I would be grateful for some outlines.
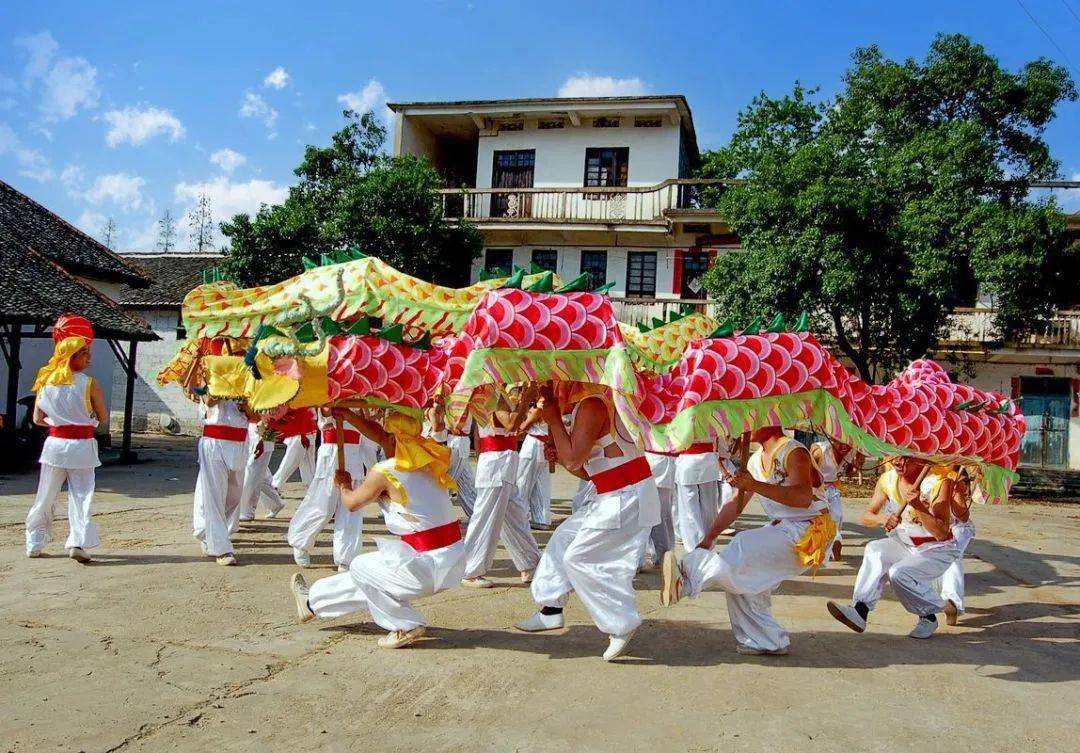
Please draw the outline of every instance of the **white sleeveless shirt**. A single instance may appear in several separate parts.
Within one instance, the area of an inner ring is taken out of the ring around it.
[[[931,532],[919,522],[919,512],[910,506],[904,508],[900,523],[893,531],[900,540],[910,546],[914,546],[912,538],[935,538]],[[900,475],[895,468],[890,467],[882,475],[879,480],[887,499],[883,512],[888,515],[895,514],[904,506],[900,488]],[[933,500],[944,478],[930,471],[924,478],[920,485],[920,497],[926,501]],[[927,544],[939,543],[935,541]]]
[[[99,421],[91,414],[89,395],[92,379],[84,372],[75,372],[72,385],[46,385],[38,392],[37,405],[45,414],[50,426],[97,426]],[[44,441],[39,463],[72,470],[96,468],[100,465],[96,439],[70,439],[50,436]]]
[[[454,523],[457,519],[447,490],[438,485],[433,475],[425,471],[403,471],[397,469],[394,458],[375,464],[375,470],[386,478],[402,498],[401,502],[391,499],[384,499],[379,503],[388,531],[396,535],[410,534]]]
[[[761,482],[790,487],[785,469],[787,459],[791,452],[798,448],[807,449],[800,442],[789,438],[776,450],[771,467],[767,469],[763,466],[765,453],[763,448],[754,453],[748,461],[748,470],[755,479]],[[759,494],[753,496],[759,501],[766,516],[773,520],[809,520],[828,508],[821,489],[813,489],[814,499],[808,508],[797,508],[782,504]]]

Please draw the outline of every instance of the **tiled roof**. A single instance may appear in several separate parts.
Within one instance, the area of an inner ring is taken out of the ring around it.
[[[219,264],[223,257],[219,254],[180,253],[156,254],[130,253],[121,256],[135,263],[146,272],[151,281],[149,287],[124,286],[115,297],[118,302],[127,308],[180,308],[186,293],[202,283],[202,272]]]
[[[0,323],[51,325],[59,315],[66,313],[80,314],[91,320],[99,336],[123,339],[153,340],[158,339],[146,323],[91,286],[81,281],[52,260],[0,234]]]
[[[126,261],[105,246],[0,179],[0,238],[15,242],[60,265],[70,273],[98,279],[123,282],[134,285],[146,284],[146,275],[135,265]]]

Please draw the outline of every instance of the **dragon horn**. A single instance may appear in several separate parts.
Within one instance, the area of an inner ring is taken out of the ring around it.
[[[777,313],[773,320],[766,331],[770,333],[777,333],[784,332],[786,328],[786,325],[783,313]]]

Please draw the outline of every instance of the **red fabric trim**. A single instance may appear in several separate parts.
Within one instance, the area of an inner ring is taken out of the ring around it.
[[[1021,380],[1019,376],[1013,376],[1011,379],[1011,398],[1014,400],[1019,399],[1021,395]]]
[[[314,411],[310,410],[290,411],[283,420],[269,422],[270,427],[278,432],[284,438],[299,436],[316,432],[318,428]]]
[[[487,452],[514,451],[518,451],[518,442],[517,437],[511,436],[488,436],[486,437],[480,437],[478,443],[478,451],[481,453]]]
[[[950,541],[953,537],[951,531],[949,535],[946,539],[938,539],[932,536],[924,537],[911,537],[912,545],[917,547],[929,543],[941,541]]]
[[[651,477],[652,472],[646,458],[642,456],[611,469],[589,476],[599,494],[609,493],[637,483]]]
[[[49,428],[49,436],[64,439],[94,439],[94,427],[91,425],[65,425],[63,426],[55,426]]]
[[[343,429],[344,444],[360,444],[360,434],[357,430]],[[324,428],[322,431],[322,439],[324,444],[337,444],[337,433],[335,428]]]
[[[426,530],[400,536],[401,540],[408,544],[416,551],[423,552],[444,548],[462,540],[460,525],[456,520],[447,524]]]
[[[550,443],[551,439],[550,435],[536,435],[530,434],[526,435],[545,444]]]
[[[680,453],[685,455],[704,454],[714,452],[716,451],[714,443],[694,443]]]
[[[683,268],[684,262],[684,249],[674,249],[673,284],[672,293],[678,296],[681,296],[682,281],[684,272]]]
[[[206,424],[203,428],[203,437],[218,439],[229,441],[242,442],[247,441],[248,435],[248,429],[241,427],[235,427],[223,425]]]

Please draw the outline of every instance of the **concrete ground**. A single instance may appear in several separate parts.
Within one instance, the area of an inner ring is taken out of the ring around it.
[[[223,569],[201,555],[189,532],[194,471],[193,441],[144,437],[138,442],[145,464],[100,469],[95,511],[103,542],[92,565],[82,566],[60,555],[67,523],[58,522],[49,559],[25,559],[22,524],[37,479],[32,474],[0,478],[0,751],[464,751],[926,751],[931,750],[1058,751],[1070,748],[1080,696],[1080,628],[1076,584],[1080,574],[1080,507],[1016,505],[975,510],[979,532],[967,555],[969,608],[963,622],[922,643],[905,637],[913,621],[890,595],[875,612],[869,632],[856,636],[827,616],[825,599],[848,599],[868,531],[848,523],[845,563],[783,585],[774,601],[776,615],[792,632],[792,652],[782,659],[736,655],[722,593],[710,593],[667,610],[659,607],[655,572],[637,579],[644,623],[628,660],[606,665],[598,658],[607,643],[573,599],[561,634],[526,635],[511,627],[534,608],[501,549],[493,572],[499,587],[488,591],[449,590],[418,603],[433,625],[423,643],[397,653],[376,648],[378,629],[363,616],[298,626],[286,582],[295,569],[284,536],[288,519],[248,524],[236,538],[241,567]],[[558,514],[565,515],[574,480],[560,474],[555,483]],[[312,578],[329,575],[329,534],[321,539]],[[385,532],[380,521],[369,515],[364,534]],[[862,501],[848,500],[845,514],[856,520]],[[303,490],[289,487],[290,511]]]

